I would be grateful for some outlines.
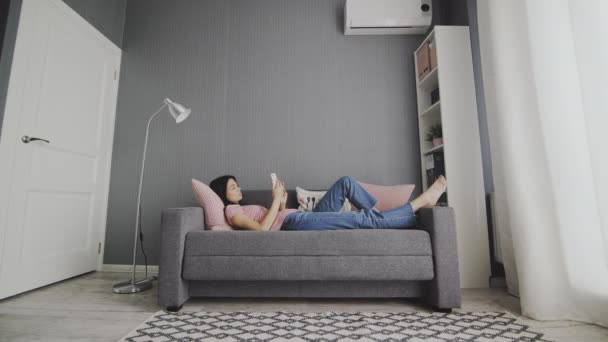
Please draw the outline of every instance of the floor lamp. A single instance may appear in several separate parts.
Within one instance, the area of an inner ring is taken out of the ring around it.
[[[136,218],[134,244],[133,255],[133,272],[132,279],[113,285],[113,292],[121,294],[140,292],[152,288],[152,279],[143,279],[136,282],[136,264],[137,238],[139,231],[140,208],[141,200],[141,195],[143,179],[147,146],[150,124],[154,117],[162,111],[166,107],[168,107],[169,112],[178,125],[187,118],[191,112],[191,109],[185,107],[180,104],[174,102],[165,97],[163,106],[149,118],[147,125],[145,139],[142,164],[140,175]]]

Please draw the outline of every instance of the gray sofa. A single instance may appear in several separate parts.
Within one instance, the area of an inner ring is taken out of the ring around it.
[[[456,236],[453,208],[437,207],[418,210],[418,226],[405,229],[361,229],[310,231],[212,231],[204,229],[204,213],[201,207],[167,208],[162,213],[161,246],[159,277],[158,303],[169,311],[178,311],[189,298],[194,296],[215,297],[382,297],[423,298],[434,310],[448,311],[461,305]],[[271,201],[271,190],[251,190],[243,192],[244,200],[241,204],[259,204],[269,208]],[[297,208],[295,190],[289,190],[287,208]]]

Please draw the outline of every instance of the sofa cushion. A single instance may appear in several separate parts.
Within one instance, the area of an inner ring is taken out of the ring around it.
[[[274,280],[262,281],[246,281],[220,280],[216,281],[206,280],[201,281],[191,280],[189,284],[189,296],[222,297],[291,297],[342,298],[353,297],[357,298],[368,297],[399,297],[403,298],[424,297],[428,292],[428,281],[404,281],[400,280],[390,281],[383,280],[375,281],[371,280],[359,281],[350,280],[346,281],[311,281],[307,280],[297,281],[278,281]]]
[[[289,281],[308,280],[366,280],[370,281],[387,280],[431,280],[434,276],[432,256],[350,256],[328,255],[323,256],[307,255],[290,256],[286,255],[272,256],[232,256],[228,255],[208,256],[189,256],[184,259],[183,278],[190,280],[228,280],[239,281],[266,280]]]
[[[356,230],[296,231],[196,231],[188,233],[186,237],[184,256],[210,256],[214,255],[233,256],[275,256],[280,255],[349,256],[428,256],[432,255],[430,239],[428,232],[416,229],[358,229]]]

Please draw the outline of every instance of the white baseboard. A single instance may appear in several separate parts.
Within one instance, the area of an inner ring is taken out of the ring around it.
[[[99,272],[133,272],[133,265],[111,264],[103,264]],[[148,265],[147,269],[149,273],[158,273],[158,265]],[[145,273],[145,265],[136,265],[136,273]]]

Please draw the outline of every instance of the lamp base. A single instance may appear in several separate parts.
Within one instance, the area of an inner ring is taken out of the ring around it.
[[[113,285],[112,292],[119,294],[124,294],[135,293],[147,290],[153,287],[152,279],[144,279],[140,280],[137,280],[134,282],[130,280]]]

